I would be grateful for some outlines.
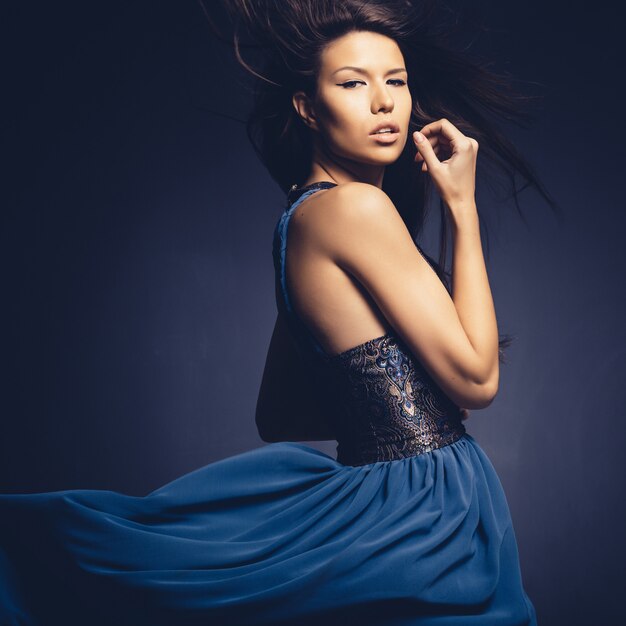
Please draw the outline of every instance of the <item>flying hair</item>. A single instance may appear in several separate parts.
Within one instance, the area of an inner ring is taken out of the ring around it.
[[[443,118],[450,120],[460,131],[478,141],[481,157],[477,164],[477,195],[480,182],[493,191],[505,189],[505,200],[512,197],[519,216],[526,223],[519,201],[519,193],[533,186],[557,215],[560,209],[527,160],[499,127],[498,121],[529,129],[534,117],[525,107],[542,97],[524,92],[515,86],[516,79],[506,72],[493,69],[494,62],[469,54],[475,39],[465,42],[469,31],[457,12],[441,0],[221,0],[209,4],[198,0],[214,36],[231,46],[238,62],[254,80],[252,109],[245,122],[248,137],[255,151],[271,176],[285,193],[294,183],[300,185],[310,173],[313,146],[310,129],[303,123],[292,105],[292,94],[301,90],[314,100],[323,49],[335,39],[353,31],[371,31],[390,37],[396,42],[404,57],[413,104],[408,131],[410,135],[430,122]],[[391,199],[415,241],[423,228],[431,202],[433,187],[428,175],[414,162],[415,150],[412,141],[408,141],[399,158],[385,169],[383,190]],[[445,203],[439,198],[439,261],[427,258],[450,292],[450,272],[445,269],[449,234]],[[511,343],[512,337],[506,335],[500,339],[500,357],[503,362],[503,349]],[[483,216],[479,213],[480,226],[488,248],[488,233]]]

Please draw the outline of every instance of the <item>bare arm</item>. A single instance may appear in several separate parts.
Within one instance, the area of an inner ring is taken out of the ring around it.
[[[454,246],[453,251],[452,284],[453,300],[461,323],[473,348],[478,355],[483,367],[481,377],[489,391],[487,396],[495,396],[499,385],[498,332],[496,315],[481,244],[478,217],[475,206],[464,213],[453,214],[452,223]]]
[[[422,171],[429,173],[447,207],[453,234],[453,242],[452,296],[460,321],[475,351],[479,354],[485,370],[482,377],[491,391],[491,397],[496,395],[499,382],[499,339],[494,305],[484,260],[480,236],[478,215],[475,199],[475,172],[479,145],[475,139],[466,136],[444,117],[423,127],[421,133],[414,133],[413,137],[417,150],[415,161],[422,164]]]
[[[469,409],[486,407],[493,399],[493,386],[484,349],[475,350],[462,324],[454,303],[444,285],[415,245],[399,213],[389,198],[381,189],[365,183],[353,182],[344,184],[336,191],[332,220],[320,220],[315,227],[321,229],[316,238],[326,249],[326,254],[342,268],[356,278],[368,291],[387,320],[439,385],[456,404]]]

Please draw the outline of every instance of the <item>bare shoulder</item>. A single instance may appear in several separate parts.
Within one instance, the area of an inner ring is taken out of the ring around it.
[[[385,213],[396,210],[389,196],[377,186],[362,182],[350,182],[339,185],[320,198],[321,203],[329,206],[339,219],[349,219],[357,217],[363,217],[364,212],[372,213],[372,217],[378,216],[383,218]]]
[[[320,225],[320,235],[328,246],[327,253],[340,265],[347,269],[352,264],[347,260],[355,256],[369,255],[374,252],[373,243],[376,239],[376,248],[385,241],[395,248],[397,254],[402,250],[412,258],[416,249],[405,223],[391,199],[381,188],[367,183],[351,182],[335,188],[336,193],[334,197],[328,199],[328,210],[324,212],[324,223]]]
[[[305,203],[294,217],[295,229],[305,232],[319,243],[326,242],[330,247],[358,245],[359,239],[358,234],[367,231],[374,233],[383,229],[393,231],[392,236],[410,237],[405,225],[395,206],[387,194],[377,186],[361,182],[348,182],[315,194]]]
[[[375,227],[384,223],[388,224],[390,220],[398,227],[404,223],[391,199],[381,188],[367,183],[357,182],[351,182],[338,187],[333,209],[334,209],[337,226],[353,227],[362,224]]]

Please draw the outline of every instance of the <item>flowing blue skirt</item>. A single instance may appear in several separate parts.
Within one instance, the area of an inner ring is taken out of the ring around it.
[[[106,625],[262,625],[295,624],[406,626],[536,625],[535,611],[523,588],[517,546],[508,505],[499,478],[486,454],[468,433],[455,443],[414,457],[351,467],[305,444],[292,442],[274,443],[214,462],[181,477],[140,498],[106,490],[71,490],[34,494],[0,495],[0,622],[1,626]]]

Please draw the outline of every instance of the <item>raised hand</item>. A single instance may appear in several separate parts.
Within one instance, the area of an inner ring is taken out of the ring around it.
[[[422,171],[429,173],[441,197],[452,212],[469,207],[475,207],[475,184],[476,162],[479,144],[475,139],[466,136],[447,119],[443,118],[425,125],[420,131],[413,132],[413,137],[417,150],[415,159],[417,163],[422,162]]]

